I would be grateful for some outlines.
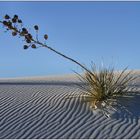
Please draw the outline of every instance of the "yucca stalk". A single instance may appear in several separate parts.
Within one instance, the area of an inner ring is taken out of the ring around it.
[[[23,24],[21,18],[20,20],[18,15],[13,15],[15,16],[11,17],[10,16],[6,14],[1,22],[1,19],[0,22],[6,30],[7,31],[5,32],[10,31],[12,32],[12,36],[16,36],[24,38],[25,43],[26,43],[23,48],[26,49],[31,48],[36,49],[42,47],[42,48],[46,48],[60,56],[70,61],[79,66],[86,71],[88,71],[90,74],[90,70],[87,68],[82,64],[76,60],[68,56],[53,48],[47,45],[45,44],[47,43],[41,43],[43,42],[39,41],[38,34],[39,29],[38,25],[35,25],[34,28],[36,32],[36,38],[34,38],[34,35],[30,33],[28,29],[24,27],[23,28]],[[44,36],[45,42],[48,38],[48,36],[46,33]]]

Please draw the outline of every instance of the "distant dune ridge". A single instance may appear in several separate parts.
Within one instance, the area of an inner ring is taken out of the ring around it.
[[[77,98],[70,99],[66,99],[66,95],[77,94],[82,94],[81,90],[74,84],[79,82],[75,75],[65,75],[63,76],[52,76],[40,77],[12,78],[0,79],[0,139],[23,139],[27,139],[31,138],[36,139],[62,138],[69,139],[75,138],[76,139],[100,138],[104,139],[108,138],[118,138],[116,139],[125,138],[127,139],[132,138],[140,138],[140,94],[132,94],[132,98],[119,98],[123,106],[116,108],[119,110],[116,112],[111,110],[111,118],[107,118],[98,110],[94,111],[90,109],[89,104]],[[137,87],[139,88],[140,84],[140,80],[137,80]],[[137,71],[138,75],[140,72]]]

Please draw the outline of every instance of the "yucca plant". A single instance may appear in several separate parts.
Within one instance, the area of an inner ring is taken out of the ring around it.
[[[0,22],[6,30],[5,32],[7,32],[11,31],[12,36],[18,36],[19,38],[23,38],[25,43],[23,47],[25,50],[29,48],[36,49],[41,47],[46,48],[64,58],[76,64],[80,67],[85,70],[85,74],[81,75],[77,73],[79,76],[80,81],[85,83],[85,85],[79,85],[81,84],[77,85],[82,89],[83,93],[81,96],[84,96],[85,100],[90,102],[92,107],[95,109],[100,107],[102,108],[110,105],[112,106],[113,101],[119,96],[125,95],[125,94],[129,92],[133,92],[133,88],[128,85],[137,78],[132,75],[132,71],[127,71],[127,69],[124,69],[121,73],[115,74],[114,69],[109,69],[103,68],[105,69],[100,69],[97,71],[95,66],[90,70],[82,64],[74,59],[62,53],[47,45],[46,44],[46,40],[48,39],[48,35],[44,34],[45,43],[42,43],[38,37],[39,26],[37,25],[34,26],[36,37],[34,37],[34,34],[31,34],[30,30],[23,26],[23,22],[22,21],[19,17],[18,15],[10,16],[6,14]],[[71,96],[74,97],[76,96]]]
[[[119,96],[126,96],[131,92],[135,92],[134,89],[134,87],[136,87],[131,85],[134,84],[136,79],[138,76],[134,75],[134,72],[132,71],[128,71],[126,67],[123,71],[117,72],[113,69],[115,68],[100,68],[96,69],[96,67],[94,64],[91,68],[90,72],[86,71],[85,72],[83,75],[76,73],[78,75],[79,79],[83,84],[78,84],[78,88],[79,86],[81,90],[82,88],[82,94],[79,96],[75,95],[73,96],[69,96],[68,98],[82,97],[85,101],[90,103],[90,106],[94,109],[100,108],[106,116],[110,115],[106,113],[109,111],[105,112],[105,110],[109,107],[113,108],[111,109],[116,109],[113,107],[113,103],[116,103]]]

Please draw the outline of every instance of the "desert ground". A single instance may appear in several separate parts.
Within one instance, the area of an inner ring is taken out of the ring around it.
[[[91,138],[93,139],[98,138],[107,139],[112,138],[119,139],[123,138],[127,139],[131,138],[135,139],[140,138],[140,93],[133,93],[130,98],[124,97],[120,99],[121,105],[123,106],[119,106],[116,111],[111,110],[111,117],[109,118],[104,115],[100,110],[94,110],[90,108],[89,103],[85,102],[78,98],[67,99],[68,95],[82,94],[82,92],[76,84],[79,82],[75,75],[64,75],[60,76],[33,77],[15,78],[6,78],[0,79],[0,139],[32,139],[47,139],[51,138],[70,139],[87,139]],[[140,80],[138,80],[136,85],[138,89],[140,85]]]

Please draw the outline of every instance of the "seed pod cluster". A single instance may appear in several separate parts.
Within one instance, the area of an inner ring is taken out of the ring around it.
[[[38,40],[38,33],[39,27],[38,25],[34,25],[34,29],[36,32],[36,40],[34,40],[32,34],[30,33],[29,32],[27,28],[23,27],[22,21],[23,20],[19,19],[18,15],[14,15],[13,17],[10,17],[7,13],[4,17],[2,22],[4,26],[6,29],[6,31],[11,31],[12,36],[16,36],[18,35],[19,37],[23,37],[25,42],[27,43],[23,46],[24,49],[28,49],[30,47],[34,49],[38,48],[37,47],[36,43],[37,45],[38,43],[36,42],[40,42]],[[48,39],[48,35],[46,33],[44,36],[45,41],[46,40]]]
[[[16,16],[15,14],[13,18],[12,17],[12,20],[10,16],[6,14],[4,17],[3,24],[6,28],[8,30],[14,30],[16,33],[17,29],[13,24],[16,23],[16,22],[18,18],[17,14]]]
[[[3,23],[4,27],[5,25],[6,27],[11,29],[12,27],[12,23],[13,22],[4,20]]]

